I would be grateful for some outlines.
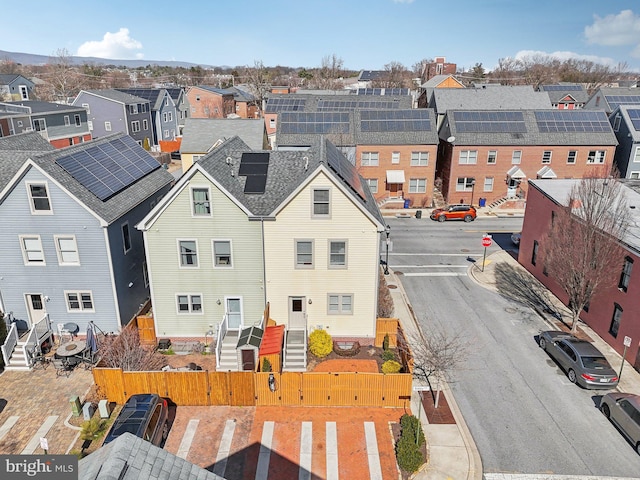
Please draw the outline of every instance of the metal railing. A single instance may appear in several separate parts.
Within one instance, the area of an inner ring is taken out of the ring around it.
[[[223,340],[228,330],[228,317],[226,313],[218,326],[217,332],[216,345],[216,364],[220,366],[220,362],[222,347]]]
[[[1,347],[3,358],[5,366],[9,364],[9,361],[14,350],[18,342],[18,332],[16,323],[12,323],[7,336],[4,343]]]

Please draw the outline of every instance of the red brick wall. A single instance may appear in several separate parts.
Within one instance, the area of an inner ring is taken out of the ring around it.
[[[590,303],[588,312],[582,312],[581,319],[586,323],[602,338],[614,348],[618,353],[622,354],[624,349],[623,342],[625,336],[632,337],[632,344],[627,353],[626,359],[632,364],[638,361],[636,368],[640,368],[640,258],[636,253],[626,252],[634,261],[629,288],[624,292],[613,285],[598,293]],[[539,254],[535,265],[531,263],[535,240],[542,244],[550,227],[552,211],[558,208],[553,202],[536,188],[531,185],[528,192],[525,214],[519,251],[518,261],[566,305],[568,297],[553,279],[543,274],[544,258]],[[623,310],[621,321],[617,337],[613,337],[609,332],[614,310],[614,303],[620,305]],[[622,269],[623,258],[620,263]]]
[[[187,93],[187,98],[191,109],[189,113],[189,118],[225,118],[226,114],[235,112],[232,104],[230,111],[228,104],[225,104],[224,97],[198,88],[191,88]],[[233,99],[231,101],[233,105]]]

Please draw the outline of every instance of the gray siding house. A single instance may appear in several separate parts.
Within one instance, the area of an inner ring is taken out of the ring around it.
[[[148,100],[112,89],[102,90],[82,90],[74,100],[72,105],[84,107],[87,111],[90,129],[94,138],[99,138],[119,132],[124,133],[132,137],[139,145],[143,145],[146,137],[153,146],[153,130],[150,104]]]
[[[614,164],[619,171],[621,178],[634,179],[640,179],[640,105],[635,106],[631,105],[619,105],[609,117],[610,121],[619,144],[616,150],[614,158]]]
[[[0,100],[10,101],[14,100],[29,100],[29,95],[33,90],[35,86],[34,82],[18,74],[0,74]]]
[[[148,88],[133,88],[131,89],[117,89],[118,91],[138,97],[143,98],[149,102],[151,108],[152,118],[153,138],[152,145],[159,145],[159,141],[167,141],[174,140],[179,133],[177,108],[174,100],[166,89]]]
[[[54,325],[74,322],[84,333],[90,320],[104,332],[116,331],[129,322],[149,296],[142,235],[134,227],[170,188],[174,178],[159,163],[127,135],[117,134],[102,139],[48,152],[0,149],[0,160],[4,167],[0,174],[0,235],[5,246],[0,252],[0,311],[9,312],[18,329],[30,330],[45,317]]]

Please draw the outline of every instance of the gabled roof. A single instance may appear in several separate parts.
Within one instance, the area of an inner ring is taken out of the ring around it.
[[[548,110],[486,110],[480,111],[452,110],[448,111],[439,133],[440,139],[446,140],[453,135],[455,145],[573,145],[616,146],[618,142],[605,112],[601,111],[546,109]]]
[[[169,202],[191,178],[197,172],[202,172],[244,210],[250,218],[274,217],[280,209],[284,207],[291,196],[322,171],[374,222],[384,226],[384,221],[375,200],[365,182],[355,168],[333,144],[324,138],[319,138],[311,149],[300,151],[253,151],[237,136],[226,141],[209,154],[198,161],[183,175],[170,194],[138,225],[139,229],[149,228],[165,202]],[[263,193],[245,193],[247,177],[239,171],[244,153],[268,155],[268,166]]]
[[[246,90],[236,87],[230,87],[225,90],[229,93],[233,93],[235,102],[245,102],[250,103],[256,101],[256,97],[252,94]]]
[[[0,74],[0,85],[9,85],[15,81],[21,78],[28,82],[33,84],[33,82],[22,75],[18,74]]]
[[[411,95],[346,95],[288,94],[271,94],[268,98],[264,113],[278,113],[284,111],[327,112],[333,112],[352,111],[356,109],[411,109],[413,101]]]
[[[358,76],[358,81],[370,81],[378,79],[384,77],[384,76],[387,72],[386,71],[366,70],[361,70]]]
[[[148,100],[153,110],[158,110],[161,108],[164,98],[166,90],[162,88],[163,89],[149,88],[130,88],[128,89],[115,89],[121,92],[134,96]]]
[[[442,89],[434,89],[428,106],[434,108],[439,116],[449,110],[461,109],[468,110],[519,110],[552,108],[547,92],[535,92],[532,86],[496,86],[488,88]]]
[[[451,79],[452,80],[463,88],[465,88],[463,84],[452,75],[451,74],[447,75],[442,74],[440,75],[436,75],[431,78],[421,85],[422,88],[436,88],[446,81]]]
[[[253,150],[261,150],[264,146],[265,127],[264,120],[260,119],[204,119],[186,118],[180,149],[181,153],[206,153],[210,151],[212,146],[219,140],[225,140],[237,135]]]
[[[25,101],[7,102],[13,105],[17,105],[30,108],[32,114],[55,113],[62,113],[85,112],[86,110],[82,107],[65,104],[62,104],[50,102],[29,100]]]
[[[584,108],[593,109],[603,109],[608,112],[612,112],[614,110],[620,105],[640,105],[640,88],[634,88],[600,87],[589,99]]]
[[[126,93],[113,89],[101,89],[99,90],[82,90],[79,95],[84,92],[93,95],[101,97],[120,103],[127,105],[130,104],[147,103],[146,99]]]
[[[569,96],[573,99],[575,103],[587,103],[589,96],[585,88],[581,84],[563,83],[558,84],[548,85],[540,85],[539,90],[547,93],[552,104],[560,103],[565,97]]]
[[[613,125],[614,120],[617,115],[621,116],[628,128],[631,138],[634,143],[640,143],[640,105],[620,105],[610,116],[610,121]]]
[[[38,152],[34,153],[25,152],[3,151],[0,147],[0,163],[3,167],[0,171],[0,202],[4,200],[9,184],[18,180],[21,175],[30,167],[38,168],[73,196],[107,224],[111,223],[151,196],[164,187],[173,182],[174,177],[162,168],[157,168],[124,188],[114,195],[102,200],[93,193],[82,183],[75,178],[56,162],[64,158],[74,156],[81,160],[86,150],[98,146],[102,146],[102,152],[117,149],[116,143],[123,139],[128,141],[132,138],[124,134],[120,133],[109,136],[46,153]],[[131,148],[136,148],[139,155],[148,155],[151,160],[156,161],[141,147],[134,141]],[[109,163],[113,161],[107,153],[102,161]],[[0,144],[5,140],[1,138]]]
[[[0,151],[19,151],[42,152],[52,151],[56,149],[36,131],[12,135],[0,138]]]
[[[234,95],[234,92],[228,91],[227,89],[217,88],[211,86],[203,85],[198,85],[190,88],[195,88],[207,91],[211,93],[212,93],[223,96],[226,95]]]
[[[177,104],[178,100],[179,102],[180,96],[184,94],[184,90],[183,88],[175,87],[165,87],[165,88],[171,97]]]
[[[130,433],[124,433],[113,441],[78,461],[78,480],[136,480],[140,479],[151,480],[169,479],[174,480],[224,480],[224,478],[187,461]]]

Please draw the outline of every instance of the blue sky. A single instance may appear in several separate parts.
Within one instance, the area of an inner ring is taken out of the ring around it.
[[[389,62],[399,62],[409,69],[422,59],[444,56],[451,62],[468,69],[481,62],[487,71],[493,69],[501,58],[517,58],[535,53],[590,60],[612,66],[625,61],[631,70],[640,71],[640,2],[633,0],[462,0],[448,2],[429,0],[246,0],[220,1],[112,0],[104,2],[32,0],[27,7],[27,16],[3,20],[0,50],[47,55],[64,48],[73,55],[118,59],[176,60],[216,66],[241,66],[260,61],[267,66],[319,67],[324,57],[335,55],[350,69],[383,69]]]

